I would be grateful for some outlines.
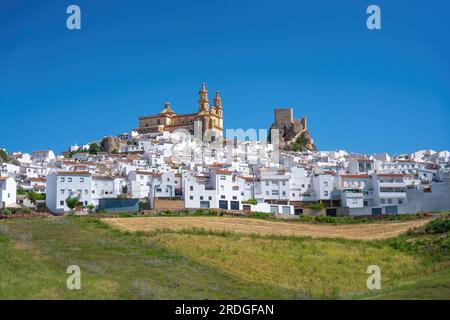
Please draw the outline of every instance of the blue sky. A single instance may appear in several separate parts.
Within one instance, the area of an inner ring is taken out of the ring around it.
[[[311,134],[320,150],[344,149],[355,152],[377,152],[402,153],[424,148],[450,149],[450,46],[450,1],[388,0],[303,1],[229,0],[225,1],[205,0],[51,1],[0,0],[0,145],[11,151],[29,151],[49,148],[59,152],[76,143],[81,144],[107,135],[125,132],[138,126],[138,116],[159,112],[168,99],[177,113],[195,112],[201,81],[205,80],[211,97],[216,89],[220,89],[224,106],[225,128],[269,128],[273,119],[273,109],[277,107],[294,107],[297,118],[307,114]],[[66,7],[71,4],[80,5],[82,13],[82,31],[69,31],[66,27]],[[371,4],[378,4],[382,11],[382,30],[371,31],[366,28],[366,8]]]

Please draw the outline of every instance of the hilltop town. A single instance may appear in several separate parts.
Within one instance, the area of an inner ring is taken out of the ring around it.
[[[306,116],[295,121],[292,108],[276,109],[273,122],[268,140],[236,139],[224,139],[223,127],[224,109],[219,91],[214,96],[212,107],[209,103],[208,92],[203,82],[199,95],[197,112],[179,115],[168,102],[159,114],[143,116],[139,119],[139,127],[114,137],[107,137],[82,146],[72,145],[65,154],[57,155],[52,150],[39,150],[29,154],[0,150],[0,206],[3,213],[25,211],[49,211],[54,214],[80,213],[89,214],[98,211],[174,210],[203,208],[245,212],[262,212],[289,216],[314,215],[326,215],[330,216],[398,214],[450,209],[450,151],[421,150],[413,153],[393,156],[386,154],[355,154],[343,150],[331,151],[318,151],[308,131]]]

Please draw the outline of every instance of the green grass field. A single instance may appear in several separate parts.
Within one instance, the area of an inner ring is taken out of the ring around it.
[[[268,236],[245,235],[197,230],[142,232],[131,233],[115,230],[94,217],[60,217],[52,218],[0,220],[0,299],[363,299],[367,298],[398,299],[450,299],[450,282],[449,233],[429,234],[417,232],[382,241],[365,241],[334,239],[321,239]],[[381,268],[382,291],[368,291],[366,287],[367,265],[376,264]],[[68,265],[78,265],[82,271],[81,290],[68,290],[66,286]]]

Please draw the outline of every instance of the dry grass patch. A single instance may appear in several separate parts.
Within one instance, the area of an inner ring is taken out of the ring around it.
[[[339,238],[359,240],[374,240],[383,239],[396,236],[412,228],[419,227],[430,221],[426,219],[420,220],[393,222],[378,222],[367,224],[335,225],[331,225],[300,223],[277,222],[247,218],[213,217],[138,217],[134,218],[107,218],[102,220],[114,227],[127,231],[153,231],[166,229],[177,231],[196,228],[221,232],[224,231],[245,234],[276,235],[302,237]]]

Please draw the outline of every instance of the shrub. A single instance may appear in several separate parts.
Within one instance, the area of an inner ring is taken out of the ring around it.
[[[439,218],[434,220],[427,223],[425,227],[425,232],[429,234],[433,234],[442,233],[446,232],[450,230],[450,219],[445,219]]]
[[[66,199],[66,203],[68,208],[72,210],[75,209],[79,202],[78,198],[72,198],[70,197]]]
[[[33,191],[29,191],[31,192],[28,192],[28,198],[29,198],[31,202],[35,203],[38,200],[45,200],[46,198],[46,194],[44,193],[37,193]]]
[[[257,204],[257,200],[255,199],[250,199],[244,202],[243,203],[252,205],[256,205]]]
[[[1,213],[7,215],[9,215],[13,213],[12,209],[7,209],[9,208],[2,210]]]
[[[308,209],[320,210],[325,209],[326,206],[322,203],[316,203],[314,204],[304,205],[301,207]]]
[[[28,214],[32,213],[32,210],[28,208],[24,207],[26,208],[22,208],[20,209],[20,213],[24,214]]]

